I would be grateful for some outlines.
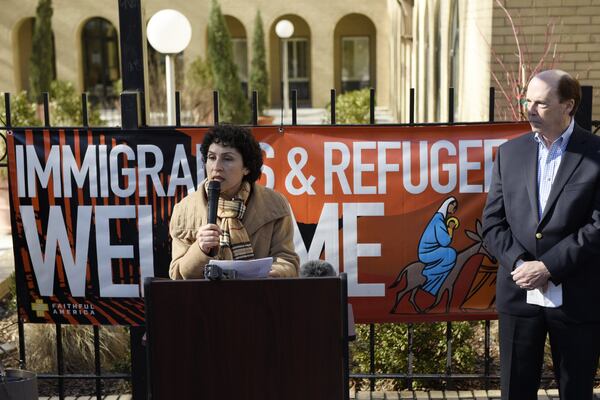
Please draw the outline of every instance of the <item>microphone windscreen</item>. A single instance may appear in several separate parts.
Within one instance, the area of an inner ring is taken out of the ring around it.
[[[301,265],[299,273],[300,277],[319,277],[336,276],[337,274],[335,270],[332,265],[328,262],[323,260],[311,260]]]

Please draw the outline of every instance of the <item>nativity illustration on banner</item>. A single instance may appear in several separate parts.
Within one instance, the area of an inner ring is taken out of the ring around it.
[[[470,308],[486,309],[493,306],[495,296],[489,289],[495,286],[497,265],[496,260],[487,250],[483,241],[481,223],[479,219],[474,220],[474,230],[464,230],[465,235],[474,242],[470,246],[456,250],[452,242],[453,236],[461,222],[455,215],[458,209],[458,201],[452,196],[445,200],[426,225],[418,243],[417,252],[418,259],[403,267],[388,288],[395,291],[394,302],[390,314],[403,313],[401,305],[403,299],[408,300],[409,308],[405,313],[426,313],[437,308],[441,304],[447,314],[451,307],[466,311]],[[460,276],[462,283],[460,287],[456,284]]]

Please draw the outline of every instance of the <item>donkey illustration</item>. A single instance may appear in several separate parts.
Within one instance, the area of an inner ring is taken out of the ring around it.
[[[445,293],[447,293],[446,313],[448,312],[452,301],[454,285],[462,269],[469,258],[477,254],[482,254],[494,262],[495,260],[485,247],[482,236],[482,227],[481,222],[477,219],[475,232],[467,230],[465,232],[466,236],[475,242],[470,246],[457,253],[456,261],[454,266],[440,288],[433,304],[425,309],[421,309],[415,300],[416,295],[418,291],[426,282],[426,278],[422,272],[425,266],[422,262],[418,261],[413,262],[404,267],[397,276],[393,283],[388,286],[388,290],[398,286],[405,276],[406,278],[406,284],[404,288],[396,293],[395,302],[390,312],[395,313],[398,306],[404,296],[410,293],[409,300],[417,312],[423,313],[436,307],[441,301]]]

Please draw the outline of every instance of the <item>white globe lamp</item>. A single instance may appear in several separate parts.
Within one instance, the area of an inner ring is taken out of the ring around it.
[[[175,125],[175,55],[183,51],[190,44],[192,31],[190,22],[183,14],[178,11],[171,9],[163,9],[154,14],[150,19],[147,25],[147,37],[152,47],[166,57],[166,85],[167,105],[168,125]]]
[[[283,91],[283,107],[287,116],[289,109],[289,93],[288,60],[288,55],[287,40],[293,35],[294,31],[294,26],[292,22],[288,20],[284,19],[278,22],[275,27],[276,34],[282,41],[282,61]]]
[[[275,28],[277,36],[283,39],[287,39],[289,38],[293,35],[294,31],[294,26],[292,22],[288,20],[282,19],[284,20],[281,20],[277,23]]]

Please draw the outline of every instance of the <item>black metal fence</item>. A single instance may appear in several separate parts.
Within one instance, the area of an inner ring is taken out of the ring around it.
[[[453,368],[453,348],[454,338],[452,322],[446,322],[445,335],[439,340],[444,341],[446,349],[445,369],[436,373],[423,373],[415,372],[415,360],[418,356],[413,346],[416,326],[408,323],[406,356],[407,366],[406,371],[394,373],[378,373],[375,347],[377,342],[376,324],[368,324],[369,362],[369,371],[352,371],[350,379],[367,379],[371,390],[375,390],[376,380],[387,379],[400,380],[404,388],[410,389],[414,380],[436,382],[438,386],[451,388],[458,381],[479,381],[483,388],[487,389],[496,384],[499,377],[497,373],[492,367],[494,361],[491,352],[491,320],[480,321],[484,332],[483,369],[480,373],[456,373]],[[145,350],[142,344],[143,328],[130,327],[131,362],[131,374],[103,372],[100,357],[100,333],[103,328],[98,326],[89,327],[93,330],[94,373],[87,373],[74,374],[65,372],[63,341],[64,327],[60,324],[56,324],[56,373],[38,373],[38,379],[55,381],[58,385],[58,395],[61,400],[65,398],[65,382],[69,380],[93,380],[95,384],[95,395],[98,400],[104,397],[103,380],[123,379],[131,381],[133,396],[136,400],[146,398],[146,369]],[[145,124],[145,111],[139,100],[142,96],[134,92],[121,94],[121,126],[125,129],[134,129]],[[579,124],[597,133],[600,128],[600,121],[591,121],[592,87],[584,87],[582,105],[576,117]],[[26,369],[27,342],[25,336],[24,323],[19,317],[18,322],[19,344],[19,360],[20,368]],[[409,122],[398,126],[415,126],[415,89],[410,89]],[[87,95],[83,93],[81,98],[82,116],[81,127],[89,129]],[[249,125],[258,126],[258,101],[257,92],[252,92],[252,117]],[[11,120],[10,94],[5,93],[4,99],[6,112],[5,129],[8,133],[12,127]],[[449,87],[448,124],[454,124],[454,89]],[[44,127],[50,127],[49,95],[45,92],[43,100]],[[375,89],[370,89],[369,125],[375,125]],[[331,89],[330,120],[332,126],[336,124],[336,91]],[[489,123],[494,121],[495,92],[493,87],[489,90]],[[291,107],[292,114],[291,125],[297,125],[297,92],[293,89]],[[214,124],[219,124],[219,93],[213,92]],[[181,112],[178,92],[176,98],[176,127],[181,126]],[[0,157],[0,168],[7,168],[7,155],[5,151]],[[544,380],[552,380],[553,376],[543,376]]]

